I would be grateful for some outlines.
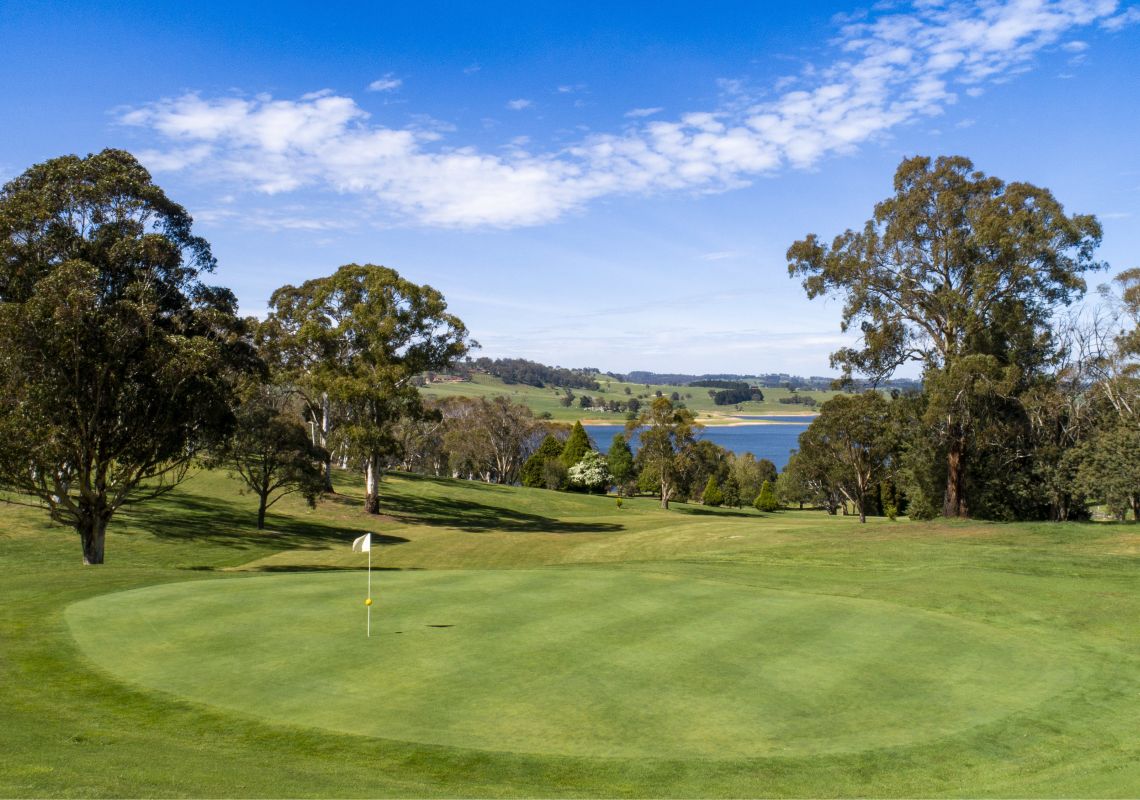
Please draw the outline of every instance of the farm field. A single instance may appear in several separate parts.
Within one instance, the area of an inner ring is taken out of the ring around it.
[[[83,568],[74,536],[32,510],[5,506],[0,534],[0,680],[6,691],[0,719],[0,796],[1134,796],[1140,793],[1140,577],[1140,532],[1133,525],[936,523],[832,518],[812,511],[768,514],[679,504],[662,513],[651,498],[613,499],[400,475],[385,481],[382,518],[362,515],[359,482],[342,475],[338,495],[313,510],[287,499],[271,510],[266,533],[254,531],[254,504],[224,474],[199,472],[165,499],[117,518],[109,532],[106,566]],[[364,531],[373,531],[373,637],[364,637],[365,558],[348,547]]]
[[[733,406],[717,406],[709,396],[707,388],[680,385],[624,383],[605,375],[598,375],[599,390],[571,389],[576,398],[586,393],[593,398],[624,401],[635,396],[647,405],[659,390],[667,397],[676,392],[702,423],[711,425],[739,423],[734,415],[810,415],[819,408],[779,402],[781,398],[789,398],[793,393],[784,388],[763,388],[764,401],[748,402]],[[452,396],[489,397],[504,395],[516,402],[527,404],[537,416],[546,412],[555,420],[570,422],[577,420],[616,423],[624,422],[624,414],[607,412],[597,408],[580,408],[576,399],[570,407],[563,407],[560,402],[565,390],[555,387],[539,388],[523,384],[506,384],[498,378],[485,374],[476,374],[471,381],[455,382],[434,382],[420,388],[422,396],[443,398]],[[797,393],[815,398],[820,405],[837,392],[805,389]]]

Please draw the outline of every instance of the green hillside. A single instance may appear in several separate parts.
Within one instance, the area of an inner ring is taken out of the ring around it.
[[[675,391],[687,406],[698,414],[700,421],[706,424],[724,424],[734,422],[733,415],[793,415],[813,413],[813,409],[803,405],[779,403],[780,399],[792,397],[792,392],[784,388],[763,388],[764,401],[718,407],[708,395],[709,389],[682,385],[625,383],[604,375],[598,375],[599,390],[572,389],[576,401],[568,408],[560,403],[565,391],[555,387],[540,388],[522,384],[506,384],[498,378],[485,374],[477,374],[469,381],[453,382],[437,381],[420,388],[424,396],[441,398],[454,396],[489,397],[504,395],[531,408],[537,415],[548,413],[553,419],[562,421],[589,420],[615,423],[624,421],[624,414],[608,412],[597,408],[580,408],[576,397],[584,394],[609,400],[627,401],[631,397],[638,398],[643,404],[652,401],[658,391],[669,398]],[[833,391],[801,390],[796,394],[813,397],[820,404],[835,395]]]

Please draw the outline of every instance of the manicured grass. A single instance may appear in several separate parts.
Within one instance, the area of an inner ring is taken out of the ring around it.
[[[783,388],[763,388],[764,400],[739,404],[741,410],[737,411],[735,406],[717,406],[709,396],[707,388],[664,384],[649,385],[621,382],[605,376],[599,376],[599,390],[571,389],[575,397],[586,394],[593,398],[624,401],[636,396],[644,406],[653,401],[658,390],[669,398],[675,391],[685,404],[698,415],[705,424],[718,424],[735,421],[730,417],[735,414],[756,415],[796,415],[817,413],[818,407],[780,403],[779,399],[791,396],[791,392]],[[564,390],[554,387],[539,388],[521,384],[505,384],[500,379],[479,373],[471,381],[433,383],[419,389],[424,396],[444,398],[452,396],[481,397],[508,396],[514,401],[528,405],[536,415],[546,413],[556,420],[572,422],[579,419],[612,422],[624,421],[624,414],[606,412],[597,408],[580,409],[577,399],[569,408],[561,405]],[[834,396],[836,392],[805,389],[798,394],[814,397],[820,404]]]
[[[344,732],[466,748],[560,755],[715,759],[859,751],[920,742],[998,720],[1072,688],[1081,675],[1068,657],[1026,636],[917,609],[877,601],[772,590],[638,570],[559,568],[544,570],[430,571],[378,574],[373,637],[364,638],[363,584],[358,573],[281,575],[236,581],[170,584],[97,597],[70,607],[66,617],[84,653],[106,672],[132,683],[259,718]]]
[[[1140,585],[1140,530],[1131,525],[869,523],[806,512],[772,514],[684,506],[662,513],[646,498],[616,506],[614,500],[395,475],[385,484],[384,518],[363,517],[356,480],[314,512],[285,500],[264,535],[253,531],[253,506],[223,475],[199,474],[163,502],[115,520],[105,567],[83,569],[75,537],[31,511],[7,507],[0,532],[0,686],[0,794],[7,796],[884,796],[1134,796],[1140,793]],[[364,529],[384,536],[374,555],[376,637],[364,639],[362,557],[347,546]]]

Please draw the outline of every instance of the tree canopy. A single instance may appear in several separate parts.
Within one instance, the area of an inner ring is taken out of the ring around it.
[[[1085,289],[1083,273],[1103,266],[1093,258],[1102,230],[1093,215],[1068,215],[1049,191],[1024,182],[1006,183],[979,171],[964,157],[916,157],[903,160],[894,176],[894,195],[875,206],[873,217],[859,231],[847,230],[827,245],[813,233],[788,249],[789,274],[801,277],[809,298],[835,293],[844,297],[842,329],[858,326],[862,346],[841,349],[832,355],[832,364],[879,380],[904,363],[917,360],[924,368],[924,382],[932,388],[931,423],[940,427],[947,467],[943,514],[964,517],[968,512],[964,470],[974,444],[969,408],[975,389],[991,387],[1012,392],[1022,373],[1046,362],[1052,349],[1049,324],[1055,309],[1082,295]]]
[[[285,495],[300,493],[312,507],[324,489],[324,475],[321,467],[327,455],[324,449],[314,444],[291,403],[292,393],[282,387],[269,383],[257,382],[244,387],[234,431],[224,444],[209,455],[206,462],[207,466],[229,468],[245,485],[247,490],[258,498],[257,529],[264,529],[267,510]]]
[[[831,485],[856,505],[861,522],[866,522],[868,497],[892,466],[892,457],[896,450],[892,435],[889,403],[879,392],[870,390],[860,395],[838,395],[822,405],[820,414],[799,438],[800,452],[803,457],[824,465],[824,471],[830,478]]]
[[[67,156],[35,165],[0,189],[0,478],[7,487],[45,504],[53,519],[74,528],[80,534],[85,564],[103,563],[106,526],[119,507],[169,491],[201,450],[224,436],[233,425],[233,377],[257,365],[231,292],[205,285],[198,279],[216,264],[206,241],[192,233],[192,219],[184,208],[170,200],[129,152],[107,150],[87,157]]]
[[[366,512],[379,513],[378,485],[384,457],[396,454],[400,445],[392,426],[400,417],[420,415],[425,411],[412,379],[420,373],[448,368],[468,351],[470,344],[464,324],[448,312],[443,295],[430,286],[413,284],[388,267],[351,264],[340,267],[333,275],[278,289],[271,297],[272,320],[278,327],[284,361],[303,371],[316,389],[327,394],[343,408],[344,420],[339,428],[340,444],[362,465],[366,478]]]
[[[694,433],[700,427],[689,410],[684,408],[676,408],[668,398],[658,397],[638,417],[627,424],[627,433],[639,430],[640,448],[637,457],[642,477],[646,482],[652,481],[658,487],[661,507],[668,510],[669,503],[677,494],[683,482],[686,454],[695,442]]]

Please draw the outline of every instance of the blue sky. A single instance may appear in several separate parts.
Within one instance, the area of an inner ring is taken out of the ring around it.
[[[962,154],[991,175],[1048,186],[1069,211],[1096,213],[1106,228],[1101,255],[1116,271],[1140,264],[1140,7],[1111,0],[944,3],[439,3],[349,5],[162,3],[4,4],[0,17],[0,99],[4,109],[0,178],[54,156],[120,146],[137,154],[170,196],[189,208],[220,261],[216,281],[235,290],[246,313],[261,314],[274,288],[330,273],[345,262],[379,262],[441,290],[487,354],[614,370],[828,374],[827,354],[841,344],[838,301],[809,301],[786,272],[785,249],[811,231],[830,237],[869,218],[874,203],[889,195],[893,170],[905,155]]]

